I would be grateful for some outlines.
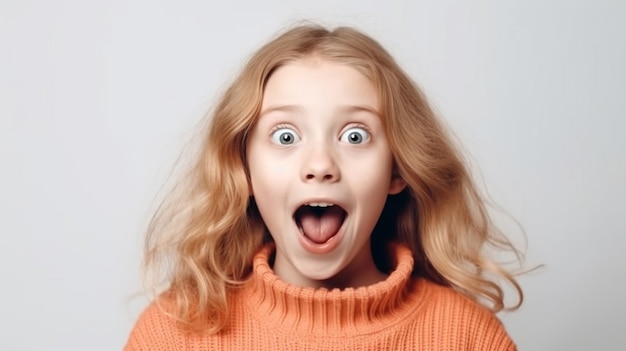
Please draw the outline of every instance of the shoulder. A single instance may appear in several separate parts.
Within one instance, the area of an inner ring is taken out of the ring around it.
[[[165,298],[161,298],[156,301],[151,302],[140,315],[131,332],[124,350],[129,351],[158,350],[179,350],[184,346],[185,340],[185,334],[177,327],[176,322],[169,314],[171,307],[171,302]]]
[[[427,326],[438,335],[441,340],[456,346],[454,349],[463,350],[516,350],[516,347],[503,325],[493,312],[459,292],[449,287],[442,286],[423,279],[416,279],[415,284],[416,290],[424,297],[423,305],[419,314],[420,324]]]

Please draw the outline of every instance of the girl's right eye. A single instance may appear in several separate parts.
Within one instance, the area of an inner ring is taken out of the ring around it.
[[[272,132],[271,137],[272,141],[277,144],[284,145],[290,145],[300,141],[300,139],[296,132],[290,128],[282,127]]]

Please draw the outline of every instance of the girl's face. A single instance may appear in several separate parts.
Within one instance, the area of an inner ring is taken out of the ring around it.
[[[365,76],[350,66],[316,58],[309,58],[285,65],[276,70],[268,80],[264,93],[260,117],[249,135],[247,150],[252,192],[261,215],[277,247],[274,268],[277,275],[287,282],[301,286],[352,287],[371,284],[384,278],[375,268],[369,244],[370,236],[383,208],[388,195],[400,192],[404,187],[403,181],[392,177],[393,158],[382,125],[379,102],[375,87]]]

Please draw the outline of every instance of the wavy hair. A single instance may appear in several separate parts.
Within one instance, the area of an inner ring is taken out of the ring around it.
[[[290,62],[313,56],[354,67],[371,80],[380,96],[383,123],[397,172],[407,184],[402,193],[389,197],[372,237],[372,243],[391,240],[401,241],[412,249],[416,261],[414,274],[456,289],[497,312],[505,308],[503,283],[509,283],[519,297],[512,310],[521,306],[523,294],[515,276],[485,254],[485,246],[490,245],[511,251],[521,260],[520,254],[492,222],[486,206],[459,151],[420,90],[379,43],[355,29],[344,27],[329,30],[320,26],[307,24],[295,27],[276,37],[253,54],[239,75],[223,95],[202,132],[203,140],[198,153],[184,177],[159,206],[148,227],[144,265],[154,279],[166,283],[170,314],[188,330],[216,333],[227,324],[227,292],[244,281],[251,270],[252,256],[269,236],[250,196],[245,148],[248,131],[253,127],[259,115],[265,84],[275,69]],[[381,252],[373,252],[378,265]]]

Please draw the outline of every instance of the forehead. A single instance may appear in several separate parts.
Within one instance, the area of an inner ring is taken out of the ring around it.
[[[365,75],[351,65],[331,61],[319,58],[307,58],[291,62],[280,67],[271,75],[266,84],[263,95],[262,110],[277,105],[301,105],[305,108],[309,105],[324,105],[363,106],[378,112],[379,108],[379,99],[376,87]]]

